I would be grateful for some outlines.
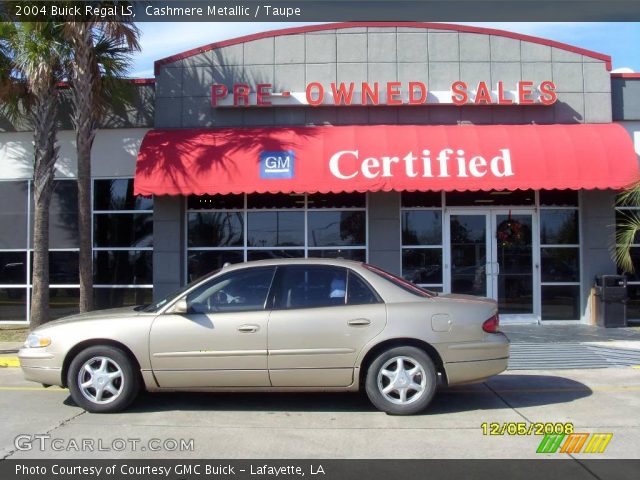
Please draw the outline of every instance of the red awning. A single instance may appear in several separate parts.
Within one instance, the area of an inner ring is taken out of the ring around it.
[[[135,193],[142,195],[170,195],[284,192],[403,191],[553,189],[620,189],[638,180],[638,161],[630,136],[621,126],[614,124],[587,124],[581,125],[402,126],[397,125],[316,127],[193,129],[153,130],[146,134],[139,152],[135,180]]]

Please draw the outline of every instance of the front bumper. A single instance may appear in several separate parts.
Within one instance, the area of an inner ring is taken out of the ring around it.
[[[22,370],[26,380],[48,385],[62,385],[62,370],[60,362],[53,353],[49,352],[46,348],[23,348],[18,352],[18,356]]]

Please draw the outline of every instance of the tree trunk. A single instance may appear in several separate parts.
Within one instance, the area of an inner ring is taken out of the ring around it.
[[[57,134],[55,120],[57,109],[57,97],[55,85],[51,85],[45,94],[37,98],[34,110],[34,148],[35,152],[33,186],[34,203],[33,262],[33,270],[30,325],[32,329],[49,321],[49,209],[53,190],[54,170],[58,152],[56,141]]]
[[[95,63],[90,23],[77,23],[74,38],[74,48],[75,58],[73,82],[74,120],[76,131],[78,174],[79,249],[80,313],[93,310],[93,262],[92,239],[91,150],[95,135],[96,125],[95,115],[97,82],[100,80],[95,70]]]

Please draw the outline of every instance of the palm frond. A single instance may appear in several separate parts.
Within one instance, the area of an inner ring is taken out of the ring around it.
[[[635,211],[627,212],[621,212],[621,217],[616,226],[616,238],[615,259],[617,264],[626,272],[633,273],[635,269],[631,253],[631,248],[633,244],[638,243],[637,238],[640,233],[640,215]]]

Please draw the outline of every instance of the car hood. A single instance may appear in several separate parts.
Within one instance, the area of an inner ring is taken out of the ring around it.
[[[42,326],[46,327],[70,323],[98,319],[138,316],[141,312],[136,310],[137,306],[130,306],[128,307],[123,307],[111,309],[97,310],[85,313],[73,315],[49,322],[48,322]]]

